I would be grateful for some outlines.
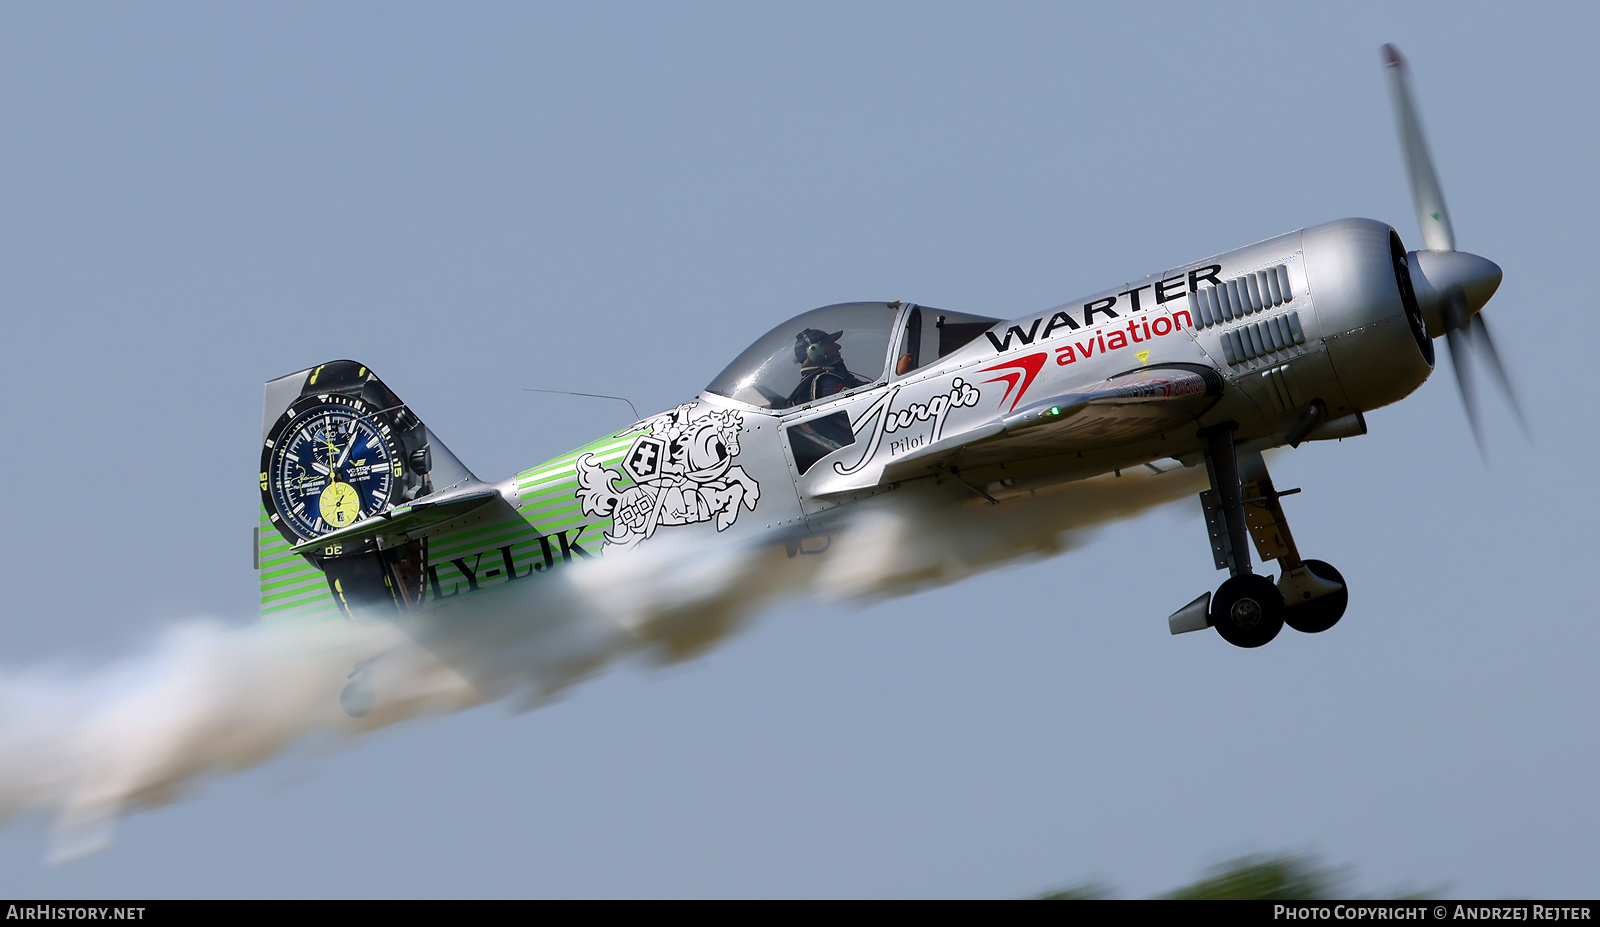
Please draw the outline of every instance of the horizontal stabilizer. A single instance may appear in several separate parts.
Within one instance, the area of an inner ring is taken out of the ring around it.
[[[320,551],[332,545],[372,545],[384,547],[429,533],[429,529],[456,519],[493,502],[501,494],[494,486],[477,481],[473,481],[437,492],[357,522],[345,528],[325,534],[297,545],[292,549],[296,553]]]

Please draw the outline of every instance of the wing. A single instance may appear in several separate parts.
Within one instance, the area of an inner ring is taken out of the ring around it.
[[[996,462],[1129,445],[1170,432],[1196,420],[1220,398],[1223,382],[1214,370],[1200,365],[1174,365],[1139,369],[1115,376],[1092,389],[1060,395],[1032,404],[978,428],[947,438],[886,465],[880,482],[887,483],[918,477],[959,460],[962,467],[976,467]]]

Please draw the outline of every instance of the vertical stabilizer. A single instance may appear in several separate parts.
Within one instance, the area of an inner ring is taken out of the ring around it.
[[[405,609],[421,602],[427,540],[421,538],[381,550],[375,541],[341,539],[321,547],[307,544],[440,491],[476,481],[475,477],[368,367],[353,361],[340,359],[267,382],[265,387],[259,476],[260,506],[256,536],[256,559],[260,577],[263,617],[267,620],[318,620],[341,617],[355,620]]]

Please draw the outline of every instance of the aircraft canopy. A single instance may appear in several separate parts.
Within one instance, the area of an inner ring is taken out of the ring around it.
[[[706,389],[710,392],[767,409],[788,409],[882,383],[889,368],[891,343],[898,347],[894,373],[900,376],[946,355],[971,341],[997,321],[991,318],[878,302],[841,303],[812,310],[777,326],[740,354]],[[905,330],[896,338],[896,322]],[[934,317],[925,327],[923,315]]]

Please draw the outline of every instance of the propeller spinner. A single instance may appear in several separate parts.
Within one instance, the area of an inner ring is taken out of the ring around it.
[[[1456,250],[1454,231],[1413,103],[1404,59],[1392,44],[1384,44],[1382,50],[1413,199],[1426,250],[1410,252],[1408,261],[1417,298],[1431,337],[1445,336],[1470,426],[1481,453],[1484,447],[1468,355],[1476,345],[1491,374],[1506,394],[1524,434],[1529,434],[1526,420],[1481,312],[1502,281],[1501,267],[1486,258]]]

